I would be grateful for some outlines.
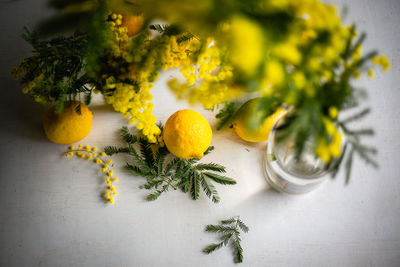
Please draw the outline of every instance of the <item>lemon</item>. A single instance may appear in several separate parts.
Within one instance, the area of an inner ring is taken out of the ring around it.
[[[59,115],[55,113],[55,107],[50,108],[45,117],[43,124],[45,133],[49,140],[52,142],[60,144],[69,144],[77,142],[81,140],[86,137],[89,133],[92,127],[92,119],[93,115],[86,105],[77,101],[71,103],[66,103],[65,107],[62,113]],[[81,105],[81,114],[79,114],[75,111],[78,105]]]
[[[127,35],[130,37],[137,34],[141,29],[143,25],[143,16],[141,15],[134,16],[128,15],[124,15],[123,17],[121,26],[123,27],[127,27],[128,31]]]
[[[250,125],[252,116],[255,114],[258,102],[261,98],[255,98],[250,100],[241,106],[236,115],[233,121],[233,127],[238,136],[244,140],[250,142],[262,142],[268,140],[269,134],[273,126],[278,119],[286,112],[283,108],[279,107],[273,114],[266,118],[260,126],[256,129],[252,130]]]
[[[163,133],[164,142],[171,153],[177,157],[185,159],[202,158],[204,153],[210,145],[212,137],[212,130],[207,120],[202,115],[195,111],[186,109],[178,111],[169,117],[165,125]]]

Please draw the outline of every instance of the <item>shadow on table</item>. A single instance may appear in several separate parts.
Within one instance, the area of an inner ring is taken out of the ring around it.
[[[42,123],[46,108],[45,106],[35,102],[29,97],[23,94],[21,91],[22,86],[11,78],[11,76],[1,75],[1,82],[3,86],[3,92],[7,97],[3,98],[3,103],[0,107],[0,111],[3,118],[3,122],[8,127],[2,127],[1,131],[3,136],[6,135],[14,137],[18,137],[24,139],[30,139],[41,142],[45,142],[47,140],[44,133]],[[3,66],[1,70],[5,71]]]
[[[271,217],[275,217],[280,215],[284,209],[296,201],[296,196],[285,194],[277,191],[271,187],[267,184],[265,188],[251,195],[247,198],[238,204],[234,209],[236,210],[245,217],[252,218],[256,220],[258,218],[263,218],[266,216]]]

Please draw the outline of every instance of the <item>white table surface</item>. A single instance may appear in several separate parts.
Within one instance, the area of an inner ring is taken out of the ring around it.
[[[225,248],[206,256],[201,251],[205,246],[217,240],[215,235],[204,232],[204,226],[238,214],[250,226],[250,232],[243,236],[244,260],[243,266],[400,266],[400,110],[399,106],[400,94],[400,29],[400,4],[398,0],[386,1],[362,0],[350,1],[347,22],[357,22],[360,30],[367,30],[368,37],[364,47],[368,49],[378,48],[387,54],[393,66],[387,74],[378,73],[374,80],[362,79],[359,85],[368,86],[373,114],[364,122],[377,130],[376,138],[366,140],[379,148],[380,170],[370,169],[357,160],[350,184],[345,187],[343,173],[335,180],[330,180],[311,194],[295,197],[278,193],[270,189],[263,178],[261,162],[265,144],[255,145],[243,142],[230,131],[214,132],[212,143],[217,149],[203,161],[214,161],[227,166],[229,175],[237,179],[236,186],[217,186],[221,199],[220,204],[214,204],[202,194],[198,201],[191,200],[189,196],[177,191],[167,193],[154,202],[144,201],[147,191],[138,189],[145,179],[132,176],[122,169],[124,158],[120,158],[114,172],[120,179],[116,186],[119,193],[115,205],[111,206],[101,202],[100,193],[104,187],[103,178],[96,166],[78,159],[65,159],[60,155],[67,147],[50,143],[45,137],[40,123],[45,110],[20,92],[20,87],[9,75],[9,69],[21,59],[30,54],[30,48],[20,37],[23,25],[33,26],[38,20],[50,14],[41,1],[16,1],[0,0],[0,87],[2,92],[0,146],[1,150],[0,175],[0,266],[233,266],[231,249]],[[119,114],[106,107],[95,105],[93,130],[82,143],[102,147],[109,144],[118,145],[118,129],[127,123]],[[154,90],[155,115],[163,122],[176,110],[189,107],[186,102],[178,102],[165,86],[165,81],[171,73],[165,73],[157,83]],[[196,107],[213,125],[213,114]],[[340,7],[347,1],[335,1]]]

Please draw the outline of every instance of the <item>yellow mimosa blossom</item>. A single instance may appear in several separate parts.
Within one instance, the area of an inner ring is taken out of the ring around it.
[[[333,107],[333,106],[329,108],[329,115],[332,119],[336,119],[338,115],[339,111],[337,107]]]
[[[117,195],[117,193],[115,187],[113,186],[113,182],[117,182],[118,180],[116,177],[112,178],[113,172],[114,174],[113,170],[110,170],[108,165],[107,164],[103,164],[103,160],[97,158],[92,162],[99,164],[100,164],[102,172],[106,174],[105,181],[109,189],[112,191],[113,195]],[[93,156],[97,155],[88,145],[84,146],[80,144],[77,150],[72,146],[68,147],[68,151],[65,153],[65,157],[69,157],[73,155],[74,151],[78,157],[92,159]],[[104,196],[105,199],[108,200],[110,199],[110,191],[106,189]],[[109,163],[111,164],[113,160],[109,159],[107,161],[105,159],[104,161]],[[106,156],[105,152],[102,152],[102,156]],[[83,150],[81,149],[85,150],[85,152],[77,151],[78,150]],[[96,150],[98,149],[93,149]]]
[[[280,85],[284,82],[285,78],[285,71],[282,65],[282,64],[277,61],[269,61],[266,66],[266,68],[265,73],[267,78],[272,84],[276,85]]]
[[[231,24],[229,33],[231,45],[230,55],[230,59],[232,63],[246,75],[252,75],[255,71],[260,65],[263,59],[264,53],[264,49],[265,45],[264,36],[262,29],[254,22],[247,18],[238,16],[233,18]]]
[[[281,43],[274,48],[274,54],[278,57],[286,61],[291,64],[295,64],[299,63],[301,59],[301,55],[297,48],[293,45],[289,43]]]

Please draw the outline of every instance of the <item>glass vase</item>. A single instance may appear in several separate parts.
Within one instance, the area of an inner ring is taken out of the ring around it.
[[[313,190],[326,180],[328,179],[332,170],[331,166],[335,165],[336,161],[334,158],[328,165],[314,153],[316,138],[308,137],[305,141],[303,151],[299,157],[296,157],[295,140],[295,136],[291,135],[290,137],[284,139],[278,138],[282,131],[276,126],[283,121],[282,117],[275,125],[271,131],[269,136],[266,153],[263,161],[264,165],[265,178],[272,187],[279,191],[291,194],[304,194]],[[344,141],[342,133],[342,149]]]

